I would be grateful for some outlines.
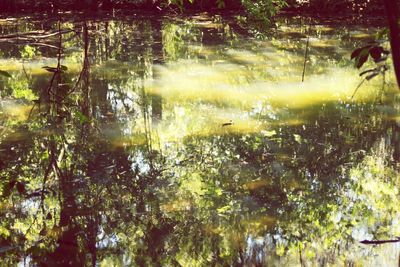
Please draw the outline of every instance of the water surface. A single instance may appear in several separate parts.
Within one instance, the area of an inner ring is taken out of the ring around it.
[[[54,17],[0,20],[0,33],[10,38],[0,40],[0,69],[10,73],[12,78],[0,77],[0,256],[5,266],[213,266],[398,266],[399,244],[391,243],[375,246],[360,244],[362,240],[389,240],[400,236],[399,160],[400,148],[398,98],[391,72],[365,83],[354,93],[361,80],[349,57],[354,48],[375,38],[379,25],[349,23],[344,21],[318,21],[301,18],[278,18],[276,25],[262,30],[244,22],[242,17],[201,14],[188,17],[126,16],[82,19],[66,14],[61,21]],[[304,83],[302,79],[307,37],[310,43]],[[15,39],[15,33],[28,33]],[[46,39],[39,36],[51,33]]]

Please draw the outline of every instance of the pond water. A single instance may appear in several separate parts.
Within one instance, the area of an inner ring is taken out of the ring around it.
[[[12,77],[0,76],[0,266],[345,266],[398,266],[400,245],[394,242],[375,246],[359,243],[364,240],[393,240],[400,235],[399,161],[400,157],[400,116],[394,77],[392,71],[364,83],[356,90],[362,80],[349,57],[355,48],[375,38],[381,22],[360,24],[329,20],[322,21],[293,17],[280,17],[272,27],[262,29],[245,21],[244,17],[211,15],[205,13],[187,17],[122,15],[107,18],[64,16],[0,19],[0,47],[0,70],[8,72]],[[308,51],[303,83],[304,58],[308,41]]]

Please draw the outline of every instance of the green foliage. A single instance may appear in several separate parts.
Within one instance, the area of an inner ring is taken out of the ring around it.
[[[367,62],[368,58],[372,58],[377,67],[372,68],[362,71],[359,75],[364,77],[364,79],[368,81],[372,79],[380,74],[384,74],[388,69],[386,62],[390,53],[389,51],[384,48],[377,42],[372,42],[372,43],[354,50],[351,55],[351,59],[355,59],[354,67],[360,68]]]
[[[184,25],[180,25],[173,23],[165,23],[162,28],[162,35],[163,47],[164,53],[166,60],[175,60],[179,57],[187,52],[187,48],[189,43],[193,41],[197,41],[200,37],[201,33],[196,29],[193,24],[189,23],[185,23]]]
[[[382,5],[381,1],[377,0],[310,0],[308,1],[303,1],[308,7],[319,12],[328,12],[332,13],[337,12],[352,12],[356,13],[361,12],[368,12],[373,13],[377,11],[382,11]]]
[[[368,59],[370,55],[372,59],[373,59],[375,63],[378,63],[386,60],[388,55],[390,52],[385,49],[377,43],[372,43],[357,49],[353,51],[350,58],[355,60],[355,67],[360,68],[364,65],[364,64]]]
[[[80,124],[84,124],[88,122],[89,122],[89,118],[82,113],[83,112],[77,111],[76,111],[74,115],[75,115],[75,116],[78,120]]]
[[[6,85],[7,90],[14,98],[21,99],[32,100],[36,98],[35,94],[30,87],[28,80],[23,76],[19,75],[14,79],[9,79]]]
[[[29,45],[25,45],[23,48],[23,50],[19,53],[21,54],[21,58],[26,59],[30,59],[34,57],[36,53],[36,48]]]
[[[255,17],[256,19],[260,19],[269,22],[272,16],[274,16],[278,10],[286,6],[287,4],[285,0],[258,0],[254,1],[250,0],[241,0],[241,2],[244,7],[250,15]]]

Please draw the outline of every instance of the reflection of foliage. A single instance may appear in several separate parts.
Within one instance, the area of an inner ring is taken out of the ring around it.
[[[258,0],[254,1],[248,0],[242,0],[241,2],[248,12],[253,16],[258,19],[262,19],[268,21],[269,21],[272,16],[274,16],[277,11],[283,7],[286,6],[286,1],[282,0]]]
[[[357,161],[359,147],[353,147],[364,134],[355,129],[351,123],[336,117],[335,121],[340,121],[343,133],[333,133],[329,136],[323,135],[324,129],[332,129],[332,125],[324,124],[325,118],[321,117],[315,121],[311,120],[306,130],[299,127],[285,127],[281,130],[277,129],[266,136],[262,135],[232,136],[221,136],[206,138],[202,141],[197,137],[189,139],[185,142],[185,149],[178,157],[190,156],[189,163],[179,164],[179,180],[186,184],[197,184],[188,191],[193,195],[184,197],[187,204],[197,213],[195,217],[218,218],[214,224],[201,226],[214,235],[229,239],[229,231],[225,225],[225,220],[236,227],[245,227],[240,231],[247,233],[236,241],[242,244],[226,253],[232,257],[218,260],[230,263],[243,251],[245,235],[252,235],[255,239],[279,235],[278,239],[273,238],[279,255],[285,255],[285,248],[297,251],[298,246],[321,244],[320,248],[325,251],[347,240],[351,243],[352,237],[344,234],[343,231],[351,231],[353,225],[348,223],[349,218],[344,216],[338,224],[336,213],[348,206],[341,206],[346,197],[339,189],[344,187],[350,181],[346,178],[340,179],[336,177],[347,177],[347,170],[342,169],[342,163],[350,159]],[[317,254],[311,249],[306,249],[306,255],[310,261]],[[328,116],[339,113],[331,110]],[[243,213],[245,219],[235,216]],[[365,127],[360,122],[360,131]],[[232,245],[236,243],[232,240],[227,243]],[[188,240],[196,240],[191,235]],[[179,205],[175,205],[175,209],[180,209]],[[329,260],[336,260],[333,256]]]
[[[12,96],[18,99],[32,100],[36,98],[35,93],[31,90],[29,82],[24,76],[17,76],[13,79],[9,79],[8,84],[5,86],[12,92]]]
[[[349,191],[347,194],[348,198],[348,215],[355,224],[365,231],[369,231],[372,239],[386,239],[389,237],[399,236],[400,232],[399,226],[394,223],[398,215],[397,210],[400,201],[397,188],[399,174],[384,162],[384,158],[389,158],[388,149],[382,141],[375,147],[372,155],[365,158],[362,164],[351,170],[350,175],[351,179]]]
[[[170,60],[176,60],[184,54],[188,47],[188,41],[196,41],[197,37],[193,27],[189,24],[181,26],[182,25],[177,25],[173,23],[168,23],[163,25],[162,34],[163,44],[163,48],[165,52],[166,58]]]
[[[21,58],[28,59],[30,59],[34,57],[36,53],[36,51],[35,47],[33,47],[29,45],[25,45],[22,51],[21,52]]]
[[[146,95],[145,80],[152,76],[154,62],[160,64],[162,55],[174,60],[199,55],[186,50],[187,43],[204,33],[210,34],[208,41],[218,32],[175,23],[163,23],[163,41],[156,23],[140,20],[131,24],[114,22],[77,23],[82,36],[67,45],[81,46],[84,56],[78,59],[75,53],[72,61],[81,63],[78,73],[68,65],[68,71],[62,71],[61,61],[51,63],[37,75],[31,75],[32,91],[38,98],[29,121],[14,121],[0,137],[0,183],[1,193],[0,248],[6,265],[16,265],[23,256],[33,264],[62,266],[71,261],[74,265],[203,266],[224,265],[235,266],[289,262],[301,250],[302,260],[313,263],[328,262],[335,266],[346,260],[338,257],[334,249],[354,248],[360,231],[377,238],[398,234],[393,218],[399,214],[397,171],[390,164],[390,150],[387,145],[395,128],[381,109],[370,104],[330,102],[312,105],[311,101],[298,108],[282,106],[245,111],[244,121],[257,120],[257,129],[235,128],[240,122],[236,121],[223,127],[220,123],[211,123],[210,113],[191,123],[196,131],[206,125],[210,131],[181,133],[172,122],[188,123],[191,113],[208,113],[212,110],[231,112],[230,108],[243,108],[240,104],[229,103],[228,95],[220,102],[180,98],[163,105],[164,123],[171,128],[175,138],[166,141],[157,139],[163,129],[150,124],[152,96]],[[251,70],[246,84],[267,79],[264,65],[258,64],[277,51],[264,56],[261,47],[248,42],[235,50],[217,50],[219,59],[210,48],[216,43],[207,44],[204,50],[217,66],[220,57],[229,63],[219,69],[235,66]],[[27,89],[27,81],[7,81],[10,96],[19,88]],[[280,67],[292,64],[289,51],[279,56]],[[234,72],[225,84],[235,86],[243,72]],[[152,43],[165,44],[160,48]]]

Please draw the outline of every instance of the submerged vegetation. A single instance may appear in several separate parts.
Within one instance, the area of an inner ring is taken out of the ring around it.
[[[16,19],[12,15],[0,18],[0,266],[376,266],[397,266],[399,261],[400,211],[400,127],[399,92],[396,80],[396,26],[392,24],[396,9],[372,20],[357,13],[354,18],[301,17],[302,12],[344,10],[377,12],[392,1],[233,1],[75,1],[7,0],[0,2],[0,7],[11,12],[50,11],[47,15],[36,14]],[[129,7],[144,8],[143,4],[159,11],[140,15],[120,11]],[[203,11],[186,14],[178,12],[190,8]],[[286,15],[272,16],[282,9],[293,12]],[[211,8],[233,12],[202,12]],[[74,9],[86,10],[82,13],[67,12]],[[99,12],[113,8],[115,12]]]

